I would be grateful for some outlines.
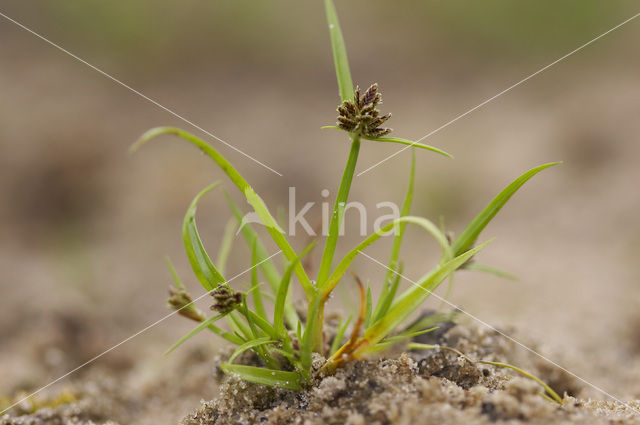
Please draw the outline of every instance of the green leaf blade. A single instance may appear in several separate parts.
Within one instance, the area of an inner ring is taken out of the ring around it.
[[[528,171],[516,179],[498,194],[485,208],[481,213],[477,215],[452,244],[453,253],[457,256],[466,251],[474,244],[482,231],[514,194],[521,187],[531,178],[544,169],[560,164],[562,162],[552,162],[554,163],[543,164]]]
[[[369,283],[367,283],[366,294],[365,314],[364,327],[365,329],[368,328],[371,321],[373,301],[373,299],[371,287]]]
[[[343,338],[347,328],[352,320],[352,316],[351,314],[345,322],[341,317],[338,328],[331,345],[329,353],[330,356],[334,354],[339,348],[342,343]]]
[[[211,291],[221,284],[225,282],[224,278],[214,265],[208,255],[199,236],[195,220],[195,215],[199,201],[204,195],[219,185],[220,183],[216,182],[203,190],[193,199],[184,217],[182,229],[182,236],[185,249],[188,259],[196,276],[202,285],[207,291]]]
[[[300,375],[296,372],[283,371],[272,369],[268,369],[251,366],[232,364],[222,364],[221,369],[228,374],[235,374],[244,380],[251,382],[273,387],[278,387],[291,390],[301,390],[303,381]]]
[[[436,289],[441,282],[480,250],[485,247],[488,242],[487,242],[458,256],[437,267],[422,278],[415,285],[400,296],[392,306],[384,317],[365,332],[362,338],[369,344],[353,352],[356,357],[361,356],[387,336],[395,329],[427,298],[431,295],[432,291]]]
[[[278,289],[274,309],[274,326],[276,334],[283,338],[288,338],[288,334],[286,331],[284,320],[284,312],[289,293],[289,288],[292,275],[292,272],[301,259],[313,249],[315,242],[312,242],[305,247],[301,253],[286,269]]]
[[[243,340],[236,336],[223,331],[219,328],[213,325],[217,321],[225,316],[225,314],[221,314],[205,320],[198,325],[188,333],[179,340],[165,352],[165,355],[169,354],[189,339],[196,335],[200,332],[205,329],[209,329],[220,336],[232,343],[237,344],[241,344],[245,342]]]
[[[515,281],[519,280],[517,275],[511,273],[497,268],[481,264],[474,262],[472,262],[462,268],[464,270],[473,270],[495,275],[496,276],[505,279]]]
[[[235,235],[236,227],[236,221],[232,218],[226,223],[225,227],[222,240],[216,260],[216,265],[221,274],[224,275],[227,262],[230,253],[233,245],[233,240]]]
[[[455,158],[451,154],[441,149],[428,145],[420,143],[415,142],[407,139],[396,137],[367,138],[363,137],[364,140],[386,143],[393,143],[405,145],[412,147],[428,150],[452,159]]]
[[[335,6],[332,0],[325,0],[325,7],[334,61],[335,69],[340,95],[342,101],[352,99],[354,91],[347,54],[346,48],[339,22]]]
[[[388,264],[388,268],[383,285],[379,300],[374,311],[373,320],[373,324],[385,314],[392,301],[395,296],[395,290],[399,281],[399,277],[394,272],[398,271],[398,260],[406,226],[406,223],[402,223],[397,227]],[[413,197],[415,182],[415,150],[412,150],[412,157],[409,182],[407,192],[401,208],[400,215],[402,217],[409,216]]]
[[[228,360],[227,363],[231,364],[239,355],[248,350],[264,345],[269,344],[275,343],[278,341],[273,340],[268,337],[260,337],[262,338],[257,338],[247,342],[237,347]]]
[[[391,277],[393,280],[387,291],[380,297],[378,305],[379,309],[372,322],[373,325],[385,315],[392,304],[398,289],[401,276],[403,272],[403,265],[401,262],[397,268],[398,269],[391,273],[396,275]],[[392,271],[394,269],[388,268]]]
[[[197,147],[216,163],[221,170],[225,173],[241,192],[257,214],[268,231],[274,241],[287,258],[291,261],[297,256],[295,252],[268,209],[265,203],[233,165],[221,154],[208,143],[188,132],[174,127],[159,127],[150,130],[143,134],[139,140],[130,147],[131,153],[136,151],[147,142],[162,135],[173,135],[185,140]],[[298,265],[295,270],[297,276],[308,298],[314,295],[315,290],[302,266]]]
[[[254,307],[256,314],[260,316],[266,320],[267,316],[262,297],[262,294],[260,289],[260,285],[258,281],[258,267],[259,259],[257,251],[257,237],[254,241],[252,248],[252,259],[251,282],[251,290],[253,297]]]
[[[369,236],[354,248],[346,254],[344,258],[340,261],[328,279],[319,288],[326,296],[333,290],[355,258],[365,249],[383,236],[387,232],[394,228],[393,227],[402,223],[409,223],[417,225],[427,231],[438,243],[442,251],[443,260],[448,260],[451,256],[449,245],[445,237],[437,226],[430,221],[421,217],[408,216],[401,217],[387,224]]]

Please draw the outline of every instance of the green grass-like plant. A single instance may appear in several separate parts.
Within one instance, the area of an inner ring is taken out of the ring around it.
[[[381,98],[375,83],[363,93],[353,86],[344,42],[333,1],[325,0],[327,18],[340,97],[338,125],[329,127],[347,132],[352,144],[336,198],[317,276],[314,281],[301,260],[313,249],[313,243],[297,253],[265,203],[233,165],[211,145],[192,134],[178,128],[162,127],[149,130],[132,147],[133,152],[149,141],[163,135],[172,135],[189,142],[201,150],[221,169],[249,203],[284,256],[284,265],[280,270],[267,252],[256,231],[248,224],[240,230],[251,252],[251,288],[246,292],[239,292],[232,288],[224,277],[225,263],[233,240],[234,230],[244,215],[230,197],[226,197],[235,221],[227,226],[216,265],[207,253],[198,232],[195,219],[198,203],[205,194],[217,187],[219,182],[207,187],[194,198],[184,218],[182,233],[186,254],[196,277],[215,301],[211,318],[199,311],[171,266],[176,288],[172,289],[169,305],[185,317],[198,322],[197,326],[173,346],[171,351],[202,330],[208,330],[238,347],[221,370],[251,382],[299,391],[312,380],[312,354],[316,352],[328,357],[320,372],[326,376],[346,362],[376,353],[431,329],[413,329],[398,333],[397,329],[430,295],[445,280],[452,277],[455,271],[467,268],[496,272],[491,268],[475,264],[473,257],[489,243],[476,244],[480,233],[519,188],[537,173],[557,163],[544,164],[525,173],[500,192],[454,240],[449,240],[440,228],[427,219],[409,215],[414,192],[415,158],[413,153],[409,186],[401,210],[401,216],[366,238],[336,263],[334,256],[358,157],[363,141],[403,144],[450,157],[444,150],[396,137],[386,137],[391,130],[379,126],[391,116],[380,116],[376,107]],[[331,344],[324,342],[324,312],[327,301],[337,286],[347,279],[345,275],[354,259],[369,246],[391,230],[395,230],[387,273],[378,299],[374,302],[371,289],[359,282],[362,306],[352,314],[356,321],[343,319]],[[402,265],[399,255],[406,228],[410,224],[423,229],[433,237],[440,247],[441,256],[437,265],[422,276],[415,285],[401,293],[399,287]],[[291,286],[294,276],[304,292],[307,305],[306,320],[301,320],[291,298]],[[250,350],[260,358],[261,367],[233,363],[239,355]],[[224,330],[215,323],[225,319],[230,330]],[[352,321],[350,336],[342,341]],[[260,282],[259,270],[265,283]]]

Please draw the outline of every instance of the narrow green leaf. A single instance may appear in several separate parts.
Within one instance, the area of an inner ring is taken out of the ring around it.
[[[341,317],[337,331],[332,342],[329,354],[331,356],[337,351],[342,343],[343,338],[347,328],[352,320],[352,316],[351,314],[345,322]]]
[[[393,143],[411,146],[412,147],[428,150],[453,159],[453,155],[441,149],[428,145],[402,138],[396,137],[384,137],[376,138],[361,136],[363,140],[385,143]],[[321,129],[329,129],[343,131],[352,134],[345,130],[337,126],[322,126]]]
[[[372,310],[372,303],[373,305],[372,297],[372,293],[370,284],[367,281],[366,298],[365,315],[364,326],[365,330],[369,325],[371,320]]]
[[[333,290],[355,258],[365,249],[397,225],[403,223],[410,223],[420,226],[436,239],[441,248],[443,256],[443,260],[448,260],[451,256],[449,245],[445,237],[435,225],[430,221],[424,218],[418,217],[409,216],[405,217],[401,217],[380,228],[379,230],[372,234],[345,255],[326,282],[320,286],[320,290],[325,294],[329,294]]]
[[[275,330],[275,329],[269,322],[250,310],[248,310],[247,313],[250,317],[253,322],[262,330],[273,339],[277,339],[278,335]]]
[[[247,342],[243,344],[236,348],[236,349],[228,360],[227,363],[231,364],[239,355],[248,350],[267,344],[270,344],[278,342],[267,337],[258,338]]]
[[[432,291],[436,289],[441,282],[480,250],[485,247],[488,242],[486,242],[481,245],[468,251],[461,255],[438,266],[427,274],[397,299],[385,316],[365,332],[362,338],[368,342],[368,346],[364,346],[353,353],[357,357],[362,355],[367,352],[370,347],[375,345],[392,332],[412,313],[421,305],[423,301],[431,295]]]
[[[406,226],[406,223],[402,223],[396,229],[387,271],[378,303],[375,308],[373,323],[377,321],[385,314],[393,299],[395,292],[389,297],[393,284],[399,281],[399,277],[393,272],[397,271],[399,254]],[[400,217],[409,216],[413,196],[415,181],[415,150],[412,149],[412,157],[409,183],[406,195],[401,208]]]
[[[299,341],[302,341],[302,322],[300,321],[298,321],[296,328],[296,335]]]
[[[518,280],[518,276],[508,272],[492,267],[476,263],[477,262],[471,262],[460,269],[467,270],[473,270],[492,274],[496,276],[510,280],[516,281]]]
[[[260,267],[264,274],[267,281],[275,293],[281,277],[278,271],[269,257],[266,250],[257,233],[253,228],[250,223],[245,223],[240,230],[248,246],[252,247],[255,242],[256,246],[256,253],[258,257],[258,262],[261,263]],[[239,227],[242,223],[243,213],[225,190],[224,192],[225,198],[226,198],[230,208],[237,221]]]
[[[412,342],[408,344],[407,349],[412,350],[438,350],[452,352],[463,358],[469,362],[474,363],[470,358],[460,351],[454,348],[446,346],[440,345],[435,345],[425,344]]]
[[[229,321],[229,324],[235,332],[243,336],[244,340],[249,340],[253,339],[253,334],[250,327],[243,319],[243,315],[241,315],[238,311],[234,310],[229,313],[228,317]]]
[[[302,390],[302,380],[300,374],[293,372],[262,368],[250,366],[231,364],[224,364],[220,367],[225,373],[237,375],[244,380],[268,386],[292,390]]]
[[[400,333],[400,334],[385,338],[382,342],[395,342],[416,337],[417,336],[432,332],[438,329],[438,327],[430,327],[432,328],[425,329],[418,331],[408,331]]]
[[[314,330],[320,328],[318,325],[318,314],[323,298],[320,294],[312,301],[311,308],[309,308],[305,331],[301,339],[300,356],[300,361],[302,369],[306,374],[310,374],[312,359],[312,353],[316,343],[314,332]]]
[[[386,143],[393,143],[411,146],[412,147],[428,150],[453,159],[453,156],[445,151],[435,147],[428,145],[416,142],[406,139],[395,137],[368,138],[364,137],[363,136],[363,139],[371,141]]]
[[[563,404],[563,400],[552,388],[539,378],[515,366],[505,363],[496,362],[488,361],[478,361],[481,363],[491,365],[498,367],[502,367],[511,369],[535,381],[543,387],[547,393],[551,396],[552,400],[556,402],[561,405]]]
[[[288,227],[287,213],[285,209],[282,205],[278,205],[276,209],[276,220],[279,226],[284,229]]]
[[[414,337],[427,333],[431,332],[437,329],[437,327],[426,329],[421,331],[408,333],[408,332],[403,333],[390,337],[385,338],[380,342],[373,346],[368,352],[373,353],[384,351],[401,342],[409,340]]]
[[[216,262],[217,267],[221,275],[224,275],[227,262],[231,249],[233,245],[233,241],[235,234],[236,228],[236,224],[235,219],[231,219],[226,224],[224,232],[223,237],[219,250]]]
[[[288,334],[285,327],[284,320],[284,309],[288,295],[292,272],[294,268],[300,260],[312,250],[315,244],[315,241],[306,246],[301,253],[294,261],[289,264],[284,273],[277,292],[274,310],[274,325],[276,334],[283,338],[288,338]]]
[[[165,256],[165,261],[169,270],[178,289],[186,289],[182,282],[181,281],[177,273],[173,264],[168,256]]]
[[[204,195],[219,185],[221,182],[216,182],[203,190],[194,198],[189,207],[183,221],[182,232],[183,241],[188,259],[196,276],[206,290],[210,292],[226,280],[212,263],[203,245],[198,233],[195,221],[195,215],[198,203]]]
[[[231,334],[229,334],[214,326],[213,323],[225,316],[225,314],[222,314],[209,318],[202,322],[193,329],[179,340],[165,352],[165,356],[170,353],[189,339],[205,329],[209,329],[211,330],[225,339],[235,344],[241,344],[245,341]]]
[[[325,6],[333,54],[335,69],[341,100],[352,99],[354,91],[345,44],[339,22],[335,6],[332,0],[325,0]]]
[[[254,243],[258,262],[260,263],[260,267],[266,279],[274,294],[277,293],[278,288],[281,277],[273,262],[268,257],[267,252],[258,235],[249,223],[245,223],[241,230],[247,244],[252,247]],[[285,318],[289,327],[292,329],[300,322],[294,306],[291,300],[287,300],[285,307]],[[238,223],[242,223],[243,215],[241,211],[228,194],[224,192],[230,208],[235,216]]]
[[[289,352],[282,349],[271,347],[270,347],[269,351],[273,353],[276,353],[281,355],[287,359],[293,364],[295,365],[297,361],[297,359],[293,352]]]
[[[246,294],[243,297],[243,304],[240,311],[246,319],[253,336],[248,342],[255,341],[264,338],[272,341],[274,334],[262,329],[258,329],[256,322],[257,315],[248,309],[246,298]],[[253,345],[254,350],[262,359],[265,365],[270,368],[279,368],[280,365],[274,357],[269,355],[262,346],[262,344]],[[267,325],[267,329],[272,329],[269,323],[262,319]],[[267,335],[264,335],[266,331]],[[230,359],[229,363],[231,363]]]
[[[258,275],[258,267],[257,265],[259,262],[257,250],[257,238],[255,238],[252,247],[252,268],[251,273],[252,293],[254,304],[255,311],[258,315],[267,320],[267,316],[262,298],[262,294],[259,288]]]
[[[486,226],[519,188],[535,175],[545,169],[555,165],[560,164],[560,162],[555,162],[542,165],[534,168],[528,171],[516,179],[497,195],[487,206],[481,213],[477,215],[452,244],[452,251],[456,256],[468,250],[475,242],[482,231]]]
[[[396,310],[398,306],[407,302],[407,299],[415,298],[417,296],[422,296],[425,300],[435,288],[448,276],[454,271],[459,269],[466,261],[462,261],[463,258],[467,260],[470,258],[490,243],[494,239],[491,239],[477,246],[443,264],[442,262],[435,268],[428,273],[416,284],[414,284],[404,292],[395,300],[390,310]],[[430,287],[436,282],[434,289]]]
[[[210,324],[207,328],[207,329],[226,340],[236,345],[243,343],[245,340],[238,336],[227,332],[220,328],[212,324]]]
[[[408,328],[406,332],[415,332],[421,330],[419,329],[431,328],[439,324],[447,322],[452,321],[460,314],[460,310],[455,310],[450,312],[438,312],[429,315],[417,321]]]
[[[446,234],[445,218],[444,215],[440,215],[439,219],[440,227],[441,230],[443,234]]]
[[[244,316],[251,331],[252,339],[256,339],[265,336],[263,333],[258,330],[252,317],[249,313],[249,309],[247,304],[246,295],[243,295],[243,300],[242,304],[237,311]]]
[[[387,292],[380,298],[378,305],[380,307],[378,313],[371,324],[375,324],[379,320],[386,314],[392,303],[394,299],[398,289],[401,276],[403,272],[403,263],[401,262],[398,267],[397,273],[390,278],[394,280],[393,281]]]
[[[228,160],[209,144],[201,139],[190,133],[180,129],[172,127],[159,127],[147,131],[130,149],[134,152],[147,142],[159,136],[168,134],[177,136],[188,141],[200,149],[215,162],[237,187],[247,200],[259,217],[276,244],[282,251],[285,256],[291,261],[297,256],[295,252],[289,243],[261,198]],[[295,272],[308,298],[314,295],[315,290],[302,266],[298,265],[295,270]]]

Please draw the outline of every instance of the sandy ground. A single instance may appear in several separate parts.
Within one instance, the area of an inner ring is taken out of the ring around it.
[[[3,100],[0,104],[0,260],[2,299],[0,314],[0,403],[6,404],[49,383],[166,315],[165,300],[170,278],[162,259],[168,253],[193,292],[198,291],[181,250],[179,230],[182,215],[192,195],[222,174],[189,147],[166,141],[129,158],[126,153],[131,142],[149,126],[178,123],[97,76],[33,42],[33,54],[50,59],[50,68],[36,68],[17,43],[0,44],[2,56],[19,58],[0,67]],[[558,363],[622,400],[640,399],[638,360],[640,356],[640,271],[639,168],[640,84],[631,59],[590,61],[588,56],[543,75],[427,140],[457,156],[452,161],[421,153],[418,157],[417,190],[413,213],[435,219],[445,213],[449,229],[458,230],[504,185],[526,169],[545,162],[564,160],[564,165],[545,171],[519,193],[483,235],[498,238],[481,256],[482,261],[519,274],[517,283],[472,273],[461,274],[451,301],[492,325],[512,329],[528,341],[534,341]],[[296,78],[297,71],[323,76],[325,70],[299,69],[238,81],[233,66],[218,69],[194,70],[159,81],[139,79],[141,86],[248,152],[283,173],[281,178],[221,147],[270,205],[287,205],[288,186],[297,187],[300,205],[307,201],[321,202],[320,191],[326,187],[334,194],[348,149],[341,134],[321,132],[318,127],[334,122],[335,93],[333,78],[319,77],[316,85]],[[171,317],[37,395],[42,404],[52,403],[62,394],[111,394],[92,420],[142,424],[175,423],[218,392],[210,359],[221,341],[200,337],[183,350],[164,358],[161,353],[191,326]],[[385,94],[383,109],[395,113],[390,124],[399,136],[418,138],[525,75],[529,69],[488,71],[472,78],[436,70],[427,78],[416,72],[399,79],[393,67],[382,67],[376,78]],[[355,180],[352,197],[372,207],[382,200],[400,201],[406,184],[407,151]],[[200,207],[199,226],[212,253],[229,216],[220,197],[211,196]],[[420,276],[436,249],[422,234],[411,234],[403,252],[408,277]],[[363,170],[395,150],[390,146],[364,145],[358,169]],[[384,271],[364,258],[353,266],[363,278],[378,282]],[[231,258],[230,275],[246,269],[246,248],[237,245]],[[607,395],[582,384],[580,397],[608,401]],[[348,233],[341,246],[344,251],[361,239],[355,232]],[[371,255],[384,261],[388,245],[371,247]],[[311,221],[320,219],[319,208],[309,215]],[[13,413],[32,411],[28,403]],[[87,382],[99,382],[98,388],[86,389]]]
[[[448,351],[413,351],[372,360],[352,362],[329,377],[316,377],[311,388],[301,393],[282,390],[268,390],[232,377],[224,380],[218,398],[209,402],[183,420],[183,425],[198,425],[252,423],[287,424],[421,424],[489,424],[493,423],[564,424],[639,424],[640,400],[607,402],[582,399],[583,383],[569,375],[552,368],[530,353],[518,355],[515,343],[506,341],[499,333],[478,327],[458,325],[440,336],[426,334],[419,337],[425,343],[463,350],[465,355]],[[540,384],[507,368],[478,363],[477,359],[503,363],[517,363],[555,388],[563,396],[553,395],[557,401],[543,399]],[[316,358],[319,368],[325,359]],[[530,348],[541,349],[529,341]],[[631,367],[637,370],[638,361]]]
[[[156,367],[95,367],[59,390],[21,403],[0,420],[1,425],[91,424],[146,423],[151,419],[164,420],[170,407],[174,412],[191,411],[179,423],[188,425],[257,424],[404,424],[489,424],[493,423],[528,424],[605,424],[640,425],[640,400],[631,398],[612,400],[591,399],[594,390],[578,378],[551,366],[537,355],[519,349],[515,342],[507,340],[497,332],[475,324],[460,323],[448,330],[418,337],[420,342],[458,349],[465,356],[442,350],[417,350],[403,353],[401,347],[379,358],[351,362],[331,376],[315,376],[310,387],[300,392],[269,388],[224,375],[217,366],[229,356],[230,350],[215,351],[192,347],[179,354],[179,361],[172,370],[159,373]],[[543,389],[538,383],[507,368],[479,363],[479,359],[487,361],[515,364],[549,384],[563,400],[556,402],[542,397]],[[517,337],[538,353],[572,365],[585,361],[560,352],[551,352],[512,329],[500,329]],[[640,358],[625,364],[626,373],[635,375],[625,387],[619,386],[618,390],[627,394],[634,393],[640,374]],[[257,365],[258,358],[246,353],[236,362]],[[201,399],[199,408],[194,410],[194,399],[203,394],[216,394],[212,400]],[[325,360],[318,355],[314,361],[316,371]],[[619,365],[604,365],[613,372]]]

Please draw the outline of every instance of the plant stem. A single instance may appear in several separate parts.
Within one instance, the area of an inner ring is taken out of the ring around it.
[[[342,220],[344,216],[344,211],[350,190],[356,165],[360,147],[360,135],[353,135],[350,153],[343,174],[334,206],[332,215],[326,244],[323,253],[320,267],[317,279],[318,286],[321,286],[329,276],[336,247]]]
[[[352,140],[350,153],[346,164],[336,198],[330,223],[328,237],[324,249],[317,279],[317,287],[320,291],[330,274],[342,221],[344,217],[345,208],[350,190],[360,149],[360,135],[353,135]],[[323,340],[324,306],[326,299],[326,295],[318,308],[318,317],[313,332],[313,343],[316,350],[322,351]],[[316,296],[324,296],[320,294]]]
[[[314,351],[318,352],[323,354],[324,342],[323,328],[324,322],[324,310],[325,302],[321,302],[318,309],[317,314],[317,320],[314,327],[313,334],[313,343]]]

